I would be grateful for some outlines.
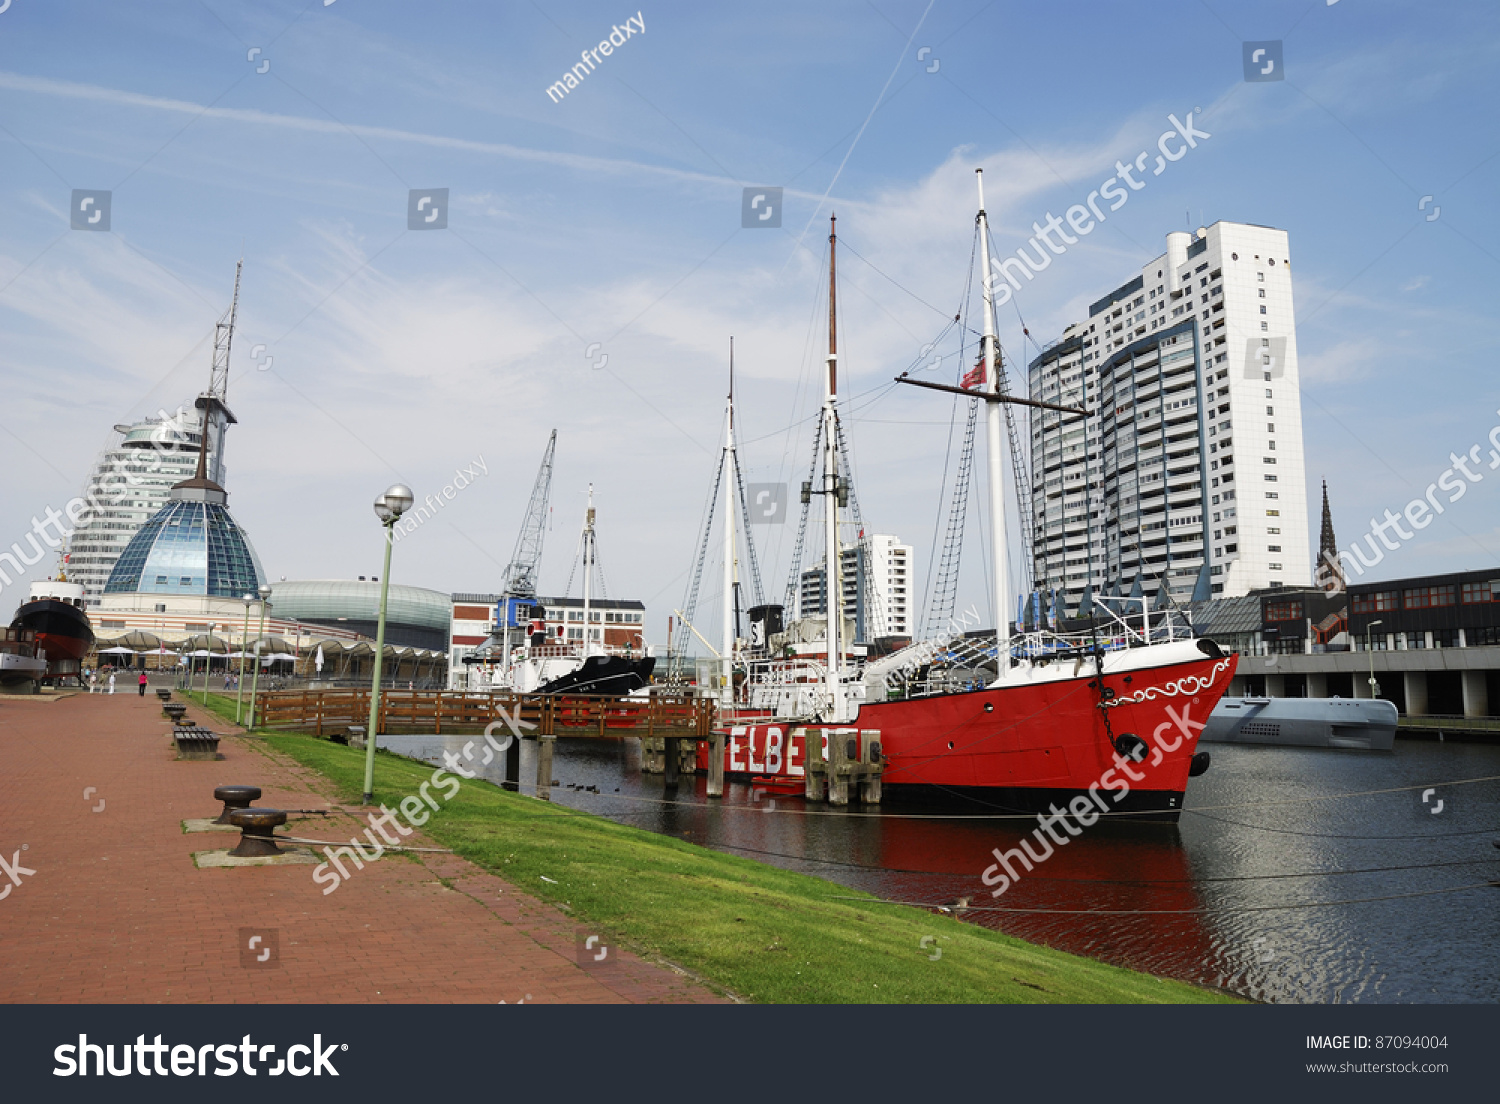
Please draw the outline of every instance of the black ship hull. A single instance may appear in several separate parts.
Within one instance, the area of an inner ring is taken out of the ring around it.
[[[82,659],[94,645],[95,637],[90,621],[84,611],[65,601],[46,598],[25,602],[17,610],[10,627],[34,633],[37,651],[47,664],[47,678],[80,674]]]
[[[589,656],[578,669],[538,687],[536,692],[547,694],[597,694],[621,697],[648,684],[654,668],[655,659],[651,657],[630,658],[615,656]]]

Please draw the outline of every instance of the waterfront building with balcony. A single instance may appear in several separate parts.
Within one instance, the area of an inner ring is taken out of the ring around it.
[[[1136,587],[1160,605],[1164,589],[1174,602],[1246,595],[1256,589],[1311,584],[1299,383],[1287,233],[1270,227],[1220,221],[1203,230],[1167,234],[1167,249],[1126,282],[1092,304],[1088,320],[1072,324],[1028,366],[1031,398],[1089,409],[1088,419],[1039,410],[1031,418],[1032,515],[1034,577],[1039,588],[1057,588],[1067,611],[1077,610],[1085,595],[1126,594]]]

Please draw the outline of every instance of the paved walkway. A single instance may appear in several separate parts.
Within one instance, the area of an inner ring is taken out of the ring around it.
[[[237,834],[183,832],[182,820],[217,815],[212,788],[230,782],[262,786],[261,805],[291,810],[332,808],[327,780],[272,752],[264,742],[233,736],[222,740],[220,762],[177,762],[157,698],[117,695],[82,694],[51,702],[0,697],[0,881],[0,970],[0,1002],[243,1003],[389,1002],[558,1003],[697,1002],[720,998],[674,970],[610,949],[612,965],[585,970],[575,962],[577,923],[563,913],[451,854],[389,857],[368,865],[327,897],[311,878],[312,865],[198,869],[191,853],[234,846]],[[364,827],[364,819],[344,814],[288,820],[287,833],[316,839],[345,840]],[[215,732],[234,727],[190,709]],[[405,841],[412,846],[436,846],[419,833]],[[16,856],[26,872],[7,873]]]

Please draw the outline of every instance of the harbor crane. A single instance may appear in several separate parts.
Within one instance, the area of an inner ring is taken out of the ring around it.
[[[218,483],[223,479],[223,452],[224,438],[228,425],[237,424],[237,420],[227,405],[227,388],[229,373],[230,349],[235,326],[243,262],[242,257],[237,263],[231,304],[216,323],[213,356],[209,387],[195,399],[195,407],[202,411],[201,432],[213,460],[204,473]]]
[[[527,510],[511,560],[506,570],[504,594],[509,597],[531,598],[537,595],[537,577],[542,554],[553,469],[553,463],[557,431],[553,428],[532,491]]]

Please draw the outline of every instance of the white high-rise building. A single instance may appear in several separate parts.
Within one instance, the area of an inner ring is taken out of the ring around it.
[[[135,533],[167,503],[170,486],[194,475],[198,457],[202,418],[202,410],[184,407],[172,414],[167,413],[112,427],[122,439],[99,455],[82,496],[89,505],[68,541],[68,580],[84,585],[86,607],[97,607],[114,565]],[[222,425],[216,417],[218,431],[209,439],[208,478],[223,484]]]
[[[871,602],[880,610],[874,625],[867,625],[866,631],[873,636],[912,637],[915,628],[912,610],[914,555],[912,546],[901,543],[897,536],[876,534],[861,540],[857,546],[863,553],[863,563]]]
[[[841,581],[845,613],[855,619],[859,641],[868,641],[890,636],[909,637],[914,634],[913,602],[914,550],[893,535],[875,534],[841,547]],[[802,572],[799,590],[798,616],[822,614],[827,610],[822,567]]]
[[[1126,283],[1091,305],[1088,321],[1075,323],[1028,366],[1031,398],[1088,408],[1088,420],[1037,410],[1031,422],[1035,580],[1039,587],[1057,587],[1070,614],[1089,586],[1094,594],[1129,593],[1138,577],[1144,594],[1155,597],[1163,583],[1175,598],[1243,595],[1256,588],[1311,584],[1299,383],[1287,233],[1279,229],[1220,221],[1203,230],[1167,234],[1167,250]]]

